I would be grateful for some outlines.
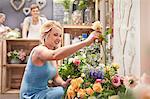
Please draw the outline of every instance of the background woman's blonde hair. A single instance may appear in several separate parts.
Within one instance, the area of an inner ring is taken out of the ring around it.
[[[0,13],[0,19],[1,17],[5,17],[7,16],[3,13]]]
[[[49,33],[50,30],[52,30],[52,28],[57,27],[61,29],[62,30],[63,29],[60,23],[56,21],[50,20],[49,20],[43,24],[40,29],[41,37],[41,42],[44,43],[46,37]]]

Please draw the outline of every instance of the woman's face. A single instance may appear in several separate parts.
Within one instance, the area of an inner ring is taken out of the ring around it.
[[[62,35],[62,30],[61,29],[57,27],[53,27],[49,32],[46,37],[45,40],[45,44],[48,48],[52,49],[56,49],[56,48],[60,47],[61,43]]]
[[[40,12],[38,8],[35,8],[31,10],[31,15],[34,17],[38,17],[40,13]]]
[[[2,25],[5,21],[5,18],[6,17],[2,16],[0,18],[0,22]]]

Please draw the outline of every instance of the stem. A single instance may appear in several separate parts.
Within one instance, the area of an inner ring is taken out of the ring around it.
[[[123,63],[124,73],[124,77],[126,75],[125,62],[124,57],[125,53],[125,49],[127,41],[128,34],[129,30],[126,30],[125,40],[123,46]],[[129,11],[127,23],[127,28],[129,26],[131,14],[132,4],[133,3],[132,0],[131,1],[131,5],[129,9]]]
[[[106,48],[104,48],[102,41],[101,43],[104,55],[105,65],[107,65],[106,60]]]

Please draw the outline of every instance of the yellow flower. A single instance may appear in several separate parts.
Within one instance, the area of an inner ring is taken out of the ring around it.
[[[92,29],[95,30],[101,31],[102,29],[102,23],[101,25],[100,21],[97,21],[92,24]]]
[[[109,72],[110,70],[110,66],[105,66],[104,68],[104,72]]]
[[[77,96],[81,98],[84,98],[86,95],[86,93],[84,89],[79,89],[78,93],[77,91]]]
[[[100,83],[96,83],[93,85],[93,89],[95,92],[99,92],[99,93],[103,90],[101,84]]]
[[[119,69],[120,67],[120,65],[116,63],[112,63],[112,67],[116,68],[114,69]]]
[[[92,96],[94,92],[92,88],[86,88],[85,90],[87,94],[91,96],[91,94]]]

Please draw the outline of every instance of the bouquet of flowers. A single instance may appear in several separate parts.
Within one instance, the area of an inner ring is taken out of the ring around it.
[[[128,90],[130,88],[135,86],[136,82],[136,81],[134,78],[130,77],[125,77],[118,74],[118,70],[120,66],[119,64],[115,63],[110,63],[100,64],[100,46],[103,40],[104,41],[107,43],[107,39],[105,36],[110,33],[110,30],[102,34],[100,34],[100,39],[99,37],[100,42],[94,42],[96,43],[88,47],[86,47],[78,51],[74,54],[64,60],[64,62],[60,68],[59,67],[59,72],[63,79],[65,80],[68,78],[72,78],[71,84],[68,88],[66,92],[66,98],[71,99],[120,99],[133,99],[130,94]],[[102,27],[99,21],[98,21],[94,23],[92,29],[96,31],[101,31]]]
[[[26,54],[24,50],[22,48],[21,50],[17,50],[9,51],[7,54],[7,55],[10,60],[15,59],[13,60],[17,60],[17,59],[21,61],[24,61],[26,57]]]
[[[67,94],[68,99],[80,98],[83,99],[91,99],[91,97],[96,97],[93,99],[107,99],[111,96],[116,95],[121,95],[125,93],[126,89],[126,88],[123,82],[124,80],[125,79],[121,76],[117,74],[117,70],[119,69],[119,65],[117,64],[112,64],[109,66],[105,66],[99,69],[97,68],[93,69],[89,69],[89,73],[88,74],[82,73],[81,74],[78,78],[76,78],[71,81],[71,85],[68,87]]]

